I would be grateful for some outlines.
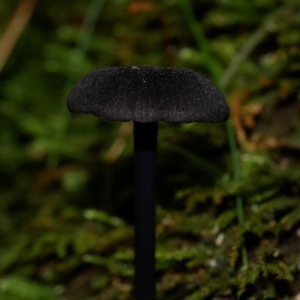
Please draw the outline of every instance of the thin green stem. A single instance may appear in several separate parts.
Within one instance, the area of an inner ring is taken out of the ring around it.
[[[178,0],[187,21],[191,31],[199,48],[204,56],[209,73],[210,71],[210,76],[213,82],[218,86],[220,86],[220,72],[217,64],[215,60],[211,54],[210,49],[207,42],[202,30],[196,18],[192,8],[188,0]]]
[[[50,154],[46,163],[47,167],[52,168],[56,167],[58,165],[60,158],[61,146],[66,138],[71,119],[71,116],[66,107],[65,100],[75,82],[78,75],[82,67],[84,59],[86,53],[95,28],[98,17],[104,4],[106,0],[91,0],[85,14],[83,24],[80,31],[77,41],[76,46],[73,51],[73,55],[71,56],[68,71],[68,77],[64,88],[63,95],[63,100],[62,105],[60,111],[60,116],[64,121],[63,125],[58,128],[54,138],[56,147],[54,151]]]
[[[221,84],[221,78],[216,61],[211,54],[207,41],[197,20],[194,14],[191,6],[188,0],[178,0],[191,31],[192,32],[200,50],[203,54],[207,63],[207,67],[210,74],[211,78],[214,82],[225,95],[224,88]],[[233,172],[233,176],[235,181],[239,181],[240,177],[239,154],[235,136],[233,129],[230,118],[226,124],[227,133],[228,137],[231,155],[232,164]],[[238,220],[240,225],[242,224],[244,219],[244,215],[243,202],[242,197],[238,196],[236,200],[237,206],[237,212]],[[248,263],[247,253],[244,245],[242,248],[242,257],[243,265],[247,267]]]

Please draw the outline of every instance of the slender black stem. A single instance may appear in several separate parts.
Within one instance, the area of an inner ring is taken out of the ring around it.
[[[156,295],[155,288],[155,162],[157,143],[157,132],[158,122],[148,123],[144,123],[134,122],[134,140],[135,162],[135,182],[136,186],[135,203],[135,277],[136,300],[154,300]]]

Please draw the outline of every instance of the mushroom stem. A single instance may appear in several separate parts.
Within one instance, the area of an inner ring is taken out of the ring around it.
[[[157,143],[157,134],[158,122],[148,123],[144,123],[134,122],[134,142],[135,164],[135,182],[136,186],[135,199],[135,278],[136,300],[151,300],[155,299],[155,212],[155,162]]]

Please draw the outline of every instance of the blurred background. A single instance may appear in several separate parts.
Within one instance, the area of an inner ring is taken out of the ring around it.
[[[178,300],[225,299],[300,299],[300,91],[300,0],[246,0],[212,0],[208,1],[176,0],[82,0],[72,1],[42,0],[1,0],[0,6],[0,300],[79,299],[119,300],[133,299],[133,235],[134,231],[132,123],[111,122],[91,115],[73,115],[66,110],[66,98],[73,85],[87,73],[99,67],[123,65],[147,65],[185,67],[201,73],[211,79],[225,94],[231,110],[231,119],[225,124],[159,124],[157,167],[157,283],[158,299]]]

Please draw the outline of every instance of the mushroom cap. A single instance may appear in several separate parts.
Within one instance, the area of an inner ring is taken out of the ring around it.
[[[140,67],[132,66],[106,67],[98,69],[88,74],[78,83],[74,87],[68,97],[67,102],[68,109],[72,112],[83,113],[88,113],[105,118],[109,120],[126,121],[132,120],[143,123],[159,121],[188,123],[193,122],[204,122],[212,123],[226,121],[229,116],[229,108],[223,95],[213,83],[203,76],[191,70],[184,68],[168,68],[144,66]]]

